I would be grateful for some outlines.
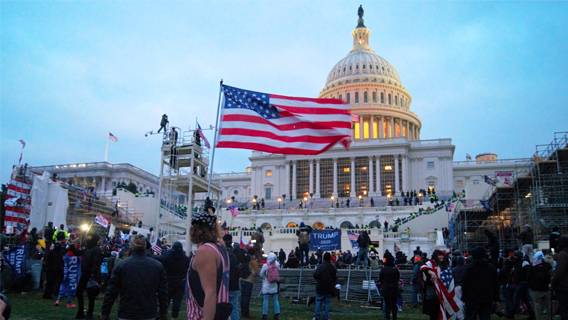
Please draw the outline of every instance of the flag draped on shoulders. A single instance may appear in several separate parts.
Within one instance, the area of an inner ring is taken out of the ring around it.
[[[270,153],[285,154],[316,155],[324,152],[339,142],[347,149],[351,141],[352,119],[349,105],[338,99],[293,97],[252,91],[223,85],[222,89],[224,96],[220,129],[219,128],[217,148],[235,148],[248,149]]]
[[[432,279],[438,300],[440,304],[440,309],[438,319],[440,320],[455,319],[463,319],[463,302],[455,295],[453,275],[452,274],[451,269],[442,270],[433,260],[429,260],[419,269],[424,272],[431,271],[436,275],[436,279]]]

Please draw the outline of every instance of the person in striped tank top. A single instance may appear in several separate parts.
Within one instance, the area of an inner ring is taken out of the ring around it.
[[[187,277],[187,320],[207,320],[226,319],[229,317],[231,308],[229,302],[229,280],[230,270],[228,254],[224,246],[221,242],[221,231],[217,222],[217,218],[214,214],[215,209],[209,206],[208,211],[192,214],[191,222],[190,237],[192,242],[198,245],[198,249],[191,258],[190,265]]]

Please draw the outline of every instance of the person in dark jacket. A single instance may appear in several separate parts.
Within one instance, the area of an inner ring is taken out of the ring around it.
[[[186,275],[189,264],[189,259],[183,250],[182,243],[175,241],[171,249],[160,259],[165,269],[168,282],[168,306],[171,300],[172,303],[171,317],[175,319],[179,316],[180,307],[184,292]]]
[[[536,320],[545,320],[545,314],[549,314],[550,295],[549,288],[551,277],[551,265],[544,261],[545,259],[544,255],[542,251],[537,251],[533,257],[533,265],[530,270],[529,279],[529,291],[531,299],[534,305]]]
[[[315,320],[328,320],[329,314],[329,309],[331,298],[336,292],[335,286],[337,279],[335,267],[331,263],[331,254],[327,251],[323,256],[323,262],[319,265],[314,273],[314,277],[316,280],[316,299],[314,317]]]
[[[472,251],[472,256],[473,262],[466,267],[462,279],[462,299],[465,304],[465,320],[471,320],[476,319],[485,320],[490,319],[493,301],[498,298],[498,285],[496,268],[489,262],[485,249],[479,246]]]
[[[118,263],[113,272],[106,291],[101,312],[101,320],[109,320],[113,303],[118,296],[120,296],[118,315],[119,319],[162,319],[167,319],[167,301],[168,297],[167,280],[167,275],[165,270],[161,263],[154,259],[145,255],[146,243],[145,237],[138,234],[130,241],[131,254],[130,257]]]
[[[43,298],[46,299],[52,299],[54,294],[58,293],[59,286],[63,278],[64,266],[64,262],[63,257],[65,253],[65,249],[60,243],[56,242],[57,243],[52,244],[46,254],[44,260],[44,266],[46,274],[46,280],[44,293]]]
[[[95,234],[88,234],[86,242],[86,250],[81,255],[81,274],[76,294],[77,296],[77,309],[76,319],[85,319],[84,308],[84,299],[83,295],[84,291],[87,291],[88,301],[88,307],[86,317],[86,319],[92,319],[93,317],[95,299],[99,292],[101,280],[100,272],[100,268],[102,261],[102,254],[100,249],[98,246],[99,236]]]
[[[229,257],[230,268],[229,289],[229,302],[233,307],[231,313],[230,320],[240,320],[240,290],[239,279],[240,263],[236,254],[236,250],[233,246],[232,237],[229,233],[223,236],[223,240]]]
[[[281,266],[285,266],[286,254],[282,248],[281,248],[278,254],[278,259]]]
[[[559,310],[558,310],[562,320],[568,319],[568,237],[562,236],[558,242],[558,249],[559,251],[555,258],[557,262],[557,265],[552,277],[551,286],[555,291],[559,304]]]
[[[362,259],[363,268],[367,269],[368,263],[368,248],[370,243],[370,239],[369,236],[366,231],[362,231],[358,237],[357,241],[359,248],[355,265],[357,267],[358,267]]]
[[[394,260],[392,256],[384,256],[384,265],[379,275],[379,282],[384,302],[383,308],[385,317],[386,320],[396,320],[398,308],[397,307],[397,299],[399,291],[399,287],[400,275],[399,271],[394,264]]]

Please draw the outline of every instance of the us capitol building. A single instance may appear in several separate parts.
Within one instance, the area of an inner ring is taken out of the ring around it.
[[[404,238],[399,247],[409,254],[416,244],[429,251],[439,239],[434,231],[447,227],[450,214],[444,208],[437,210],[430,204],[424,191],[435,191],[440,200],[448,200],[455,193],[470,203],[487,198],[493,187],[485,182],[487,176],[494,179],[504,172],[513,178],[519,172],[527,169],[528,161],[497,159],[497,155],[492,153],[481,154],[465,161],[454,161],[454,146],[450,138],[421,140],[422,121],[411,109],[412,96],[404,86],[395,67],[373,50],[371,44],[371,30],[365,26],[361,7],[358,22],[352,33],[352,47],[348,54],[331,68],[319,97],[340,99],[351,105],[353,117],[353,143],[348,151],[337,145],[324,153],[314,156],[284,155],[252,152],[249,165],[244,172],[214,174],[213,178],[215,194],[222,208],[220,212],[229,226],[238,228],[232,232],[239,237],[239,227],[247,231],[241,233],[246,240],[250,236],[250,228],[261,228],[271,233],[266,237],[265,248],[290,250],[296,246],[295,228],[302,222],[316,228],[336,227],[349,228],[364,226],[371,228],[371,240],[377,242],[381,250],[393,248],[394,243]],[[178,186],[182,170],[163,169],[172,166],[169,144],[162,145],[162,163],[159,178],[142,170],[129,170],[109,163],[47,166],[39,169],[56,173],[63,179],[81,179],[88,182],[100,194],[104,194],[121,182],[142,185],[142,190],[158,190],[157,203],[151,206],[155,218],[145,219],[162,231],[166,224],[173,234],[184,234],[186,222],[178,216],[165,224],[164,217],[172,216],[170,202],[175,202],[174,208],[199,206],[207,189],[205,176],[196,174],[193,183],[199,185],[187,191],[187,181]],[[410,219],[401,228],[406,234],[383,232],[378,226],[411,217],[420,210],[429,209],[435,213]],[[190,160],[183,158],[194,151],[187,151],[176,161],[184,166],[200,166],[199,172],[206,172],[206,155]],[[406,204],[402,201],[406,193],[415,191],[424,205]],[[226,208],[234,205],[240,209],[239,215],[233,218]],[[351,249],[346,232],[342,232],[342,248]],[[112,167],[114,171],[101,171],[99,166]],[[174,172],[174,176],[166,177],[165,172]],[[189,194],[194,194],[188,205]],[[398,202],[398,206],[389,205]]]

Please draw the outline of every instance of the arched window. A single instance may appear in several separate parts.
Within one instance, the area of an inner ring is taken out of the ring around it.
[[[396,95],[395,98],[395,105],[398,105],[398,95]]]
[[[384,93],[382,91],[380,94],[380,103],[384,103],[385,101],[384,97]]]
[[[349,221],[345,221],[340,224],[340,228],[345,229],[354,228],[354,225]]]
[[[355,101],[353,102],[358,103],[359,103],[359,92],[355,92],[355,99],[354,97]]]
[[[373,93],[372,91],[372,99],[373,103],[376,103],[377,101],[377,95],[375,90]]]
[[[366,90],[364,93],[364,103],[368,103],[368,94]]]
[[[344,100],[342,98],[342,94],[339,95],[339,100]]]
[[[348,103],[352,102],[350,100],[350,93],[346,93],[346,102]]]
[[[390,93],[388,95],[388,104],[391,105],[392,103],[392,97]]]

